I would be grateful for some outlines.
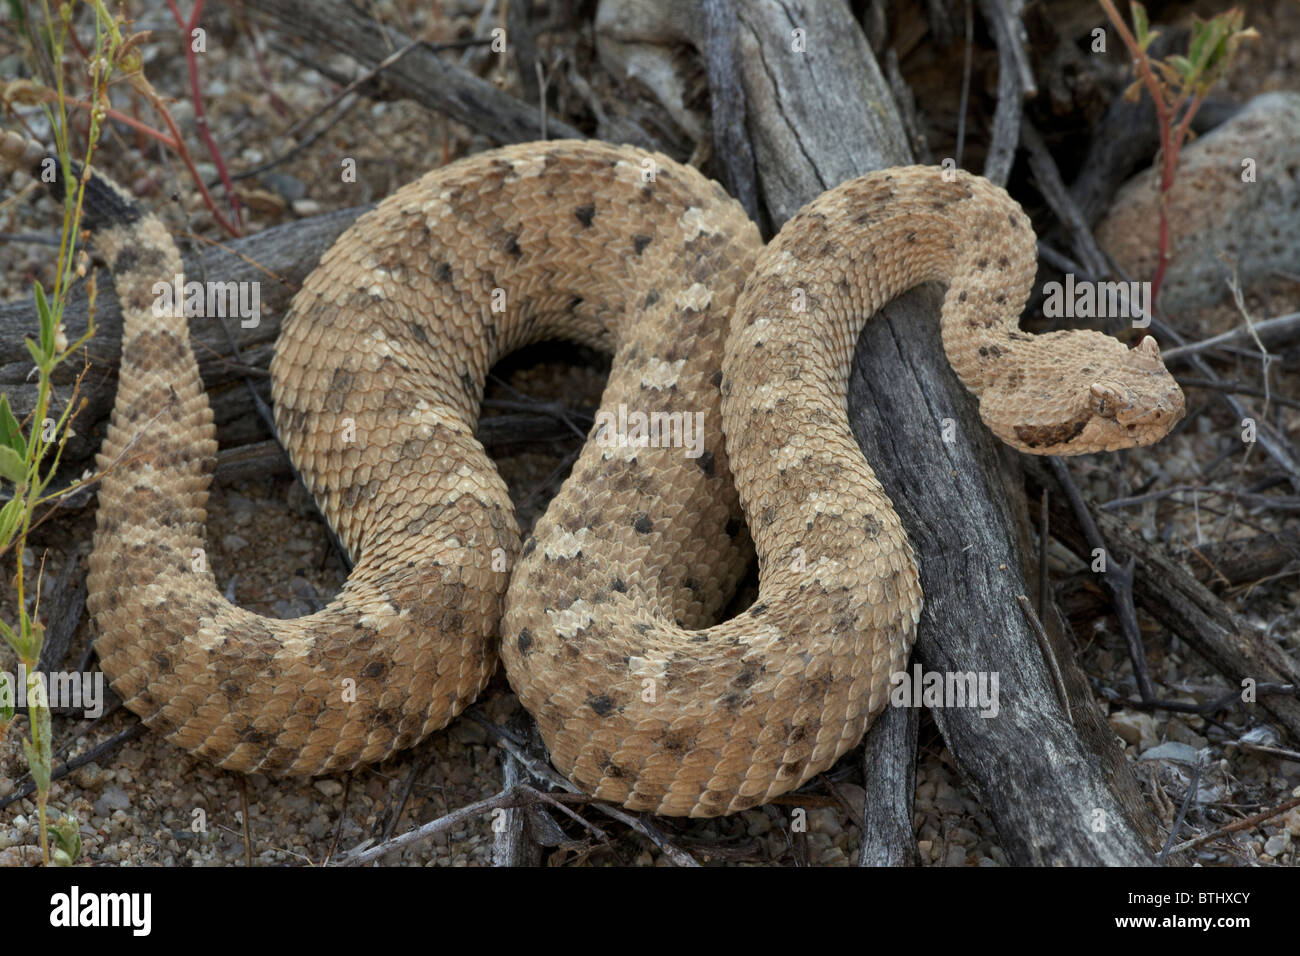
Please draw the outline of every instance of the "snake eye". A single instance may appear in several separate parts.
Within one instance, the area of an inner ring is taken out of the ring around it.
[[[1112,387],[1101,383],[1095,383],[1090,386],[1091,406],[1093,410],[1098,416],[1109,419],[1115,419],[1123,402],[1123,397],[1119,391]]]

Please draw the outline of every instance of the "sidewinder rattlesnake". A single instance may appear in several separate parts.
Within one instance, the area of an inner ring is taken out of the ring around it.
[[[182,273],[179,253],[163,225],[98,172],[87,182],[86,221],[114,275],[125,321],[118,393],[99,466],[121,460],[102,481],[88,595],[102,667],[126,705],[172,742],[233,771],[319,775],[381,760],[446,724],[480,693],[495,668],[498,627],[508,679],[537,722],[556,766],[592,795],[661,814],[707,816],[739,811],[797,787],[854,746],[886,701],[890,675],[906,663],[923,599],[904,529],[849,431],[845,386],[859,330],[885,302],[924,280],[946,281],[941,336],[950,361],[996,436],[1026,453],[1073,454],[1155,443],[1183,415],[1183,397],[1148,336],[1134,350],[1099,332],[1020,333],[1017,320],[1036,274],[1035,237],[1026,215],[1005,192],[977,176],[918,166],[883,170],[841,185],[804,208],[765,249],[755,227],[719,185],[662,155],[595,142],[555,141],[507,147],[452,163],[401,189],[345,231],[304,284],[283,324],[271,370],[279,437],[356,566],[341,592],[323,611],[295,620],[268,619],[225,601],[201,556],[216,433],[182,316],[155,313],[153,285]],[[523,548],[505,486],[473,434],[488,368],[500,357],[531,342],[558,336],[614,353],[601,409],[703,415],[702,452],[592,439]],[[716,624],[749,559],[746,517],[761,571],[758,600],[736,618]],[[5,158],[35,167],[40,155],[6,134]]]

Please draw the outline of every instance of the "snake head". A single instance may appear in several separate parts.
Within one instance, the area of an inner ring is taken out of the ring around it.
[[[1071,455],[1150,445],[1162,439],[1185,414],[1185,400],[1180,387],[1164,366],[1155,338],[1147,336],[1131,350],[1114,338],[1093,332],[1063,333],[1082,337],[1073,352],[1087,358],[1078,369],[1063,371],[1065,391],[1075,396],[1067,402],[1037,401],[1025,395],[1026,421],[1013,426],[1014,437],[1004,437],[1022,451],[1043,455]]]
[[[1115,448],[1150,445],[1163,438],[1185,414],[1185,401],[1181,389],[1165,367],[1156,340],[1147,334],[1135,348],[1124,353],[1118,365],[1089,386],[1089,406],[1092,416],[1093,432],[1109,451]]]

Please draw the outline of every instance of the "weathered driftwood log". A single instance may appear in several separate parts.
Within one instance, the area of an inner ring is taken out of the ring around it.
[[[542,115],[536,104],[524,102],[498,89],[492,84],[458,67],[421,44],[385,68],[383,75],[386,81],[421,104],[458,122],[500,144],[542,139]],[[248,12],[291,36],[329,45],[372,68],[413,42],[399,30],[377,23],[363,7],[338,0],[262,0],[247,7]],[[576,137],[582,134],[567,124],[550,117],[545,124],[548,138]]]
[[[1211,543],[1200,549],[1204,561],[1193,566],[1192,571],[1200,581],[1212,589],[1223,585],[1235,586],[1254,582],[1280,574],[1288,566],[1300,566],[1300,527],[1289,527],[1274,533],[1264,533],[1245,539]]]

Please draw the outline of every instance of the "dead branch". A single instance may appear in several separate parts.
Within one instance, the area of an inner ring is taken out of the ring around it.
[[[386,68],[385,77],[396,88],[431,110],[443,114],[499,144],[530,141],[542,138],[541,120],[535,103],[526,103],[498,89],[492,84],[464,70],[421,45]],[[250,14],[269,23],[288,36],[299,37],[337,49],[371,68],[412,42],[411,38],[370,18],[361,9],[341,0],[263,0],[248,8]],[[582,138],[580,131],[553,118],[548,120],[549,132],[553,137]]]
[[[1229,608],[1158,544],[1148,542],[1111,514],[1100,510],[1091,512],[1099,532],[1112,547],[1128,556],[1133,565],[1133,596],[1139,606],[1194,649],[1234,685],[1241,686],[1244,680],[1287,686],[1300,683],[1300,669],[1276,643],[1246,626]],[[1025,469],[1032,493],[1046,487],[1051,492],[1052,522],[1057,538],[1091,565],[1093,547],[1070,506],[1064,492],[1048,469],[1033,461]],[[1300,700],[1288,694],[1259,694],[1259,702],[1296,739],[1300,739]]]
[[[999,61],[998,93],[992,132],[983,175],[997,185],[1005,185],[1010,173],[1019,136],[1023,100],[1037,91],[1025,46],[1025,31],[1019,17],[1024,0],[980,0],[981,11],[995,38]]]

